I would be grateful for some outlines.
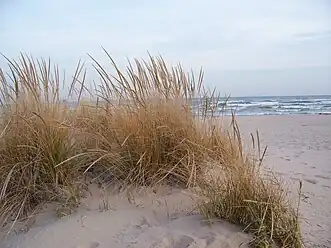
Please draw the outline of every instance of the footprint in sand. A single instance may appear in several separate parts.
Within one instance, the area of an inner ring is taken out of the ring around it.
[[[175,237],[172,235],[168,235],[161,240],[162,241],[157,242],[152,245],[153,248],[188,248],[194,241],[194,239],[193,238],[186,235],[182,235]]]
[[[215,234],[209,234],[211,235],[206,235],[199,238],[193,238],[189,236],[185,235],[176,236],[176,237],[172,235],[168,235],[168,236],[163,238],[161,241],[155,243],[150,247],[157,248],[217,248],[221,247],[224,248],[228,248],[232,247],[230,243],[229,243],[225,240],[221,240],[217,241],[215,237]],[[243,247],[248,247],[244,245],[243,245]]]
[[[175,241],[174,246],[171,247],[178,248],[186,248],[190,246],[194,241],[194,239],[188,236],[184,235],[183,236],[179,236],[181,237]]]
[[[287,157],[283,157],[281,156],[280,158],[287,161],[291,161],[291,159]]]
[[[317,184],[317,180],[313,179],[304,179],[304,181],[305,181],[312,184]]]
[[[215,234],[211,232],[207,234],[199,237],[200,236],[198,236],[200,240],[205,240],[206,246],[207,247],[208,247],[214,243],[215,241]]]
[[[95,248],[99,247],[100,244],[99,243],[94,241],[95,242],[84,243],[86,244],[81,244],[77,246],[74,247],[76,248]]]
[[[243,242],[238,246],[234,244],[239,240],[232,239],[226,239],[230,237],[226,237],[217,238],[216,234],[212,232],[200,236],[198,235],[193,237],[186,235],[178,235],[180,236],[169,235],[161,240],[163,241],[158,242],[150,247],[157,248],[221,248],[219,247],[225,248],[238,247],[247,248],[249,247],[248,243]]]
[[[331,177],[322,175],[315,175],[316,178],[320,178],[324,179],[329,180],[331,179]]]

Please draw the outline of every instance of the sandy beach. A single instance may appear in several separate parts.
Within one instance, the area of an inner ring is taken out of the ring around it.
[[[220,248],[247,247],[247,243],[252,237],[241,232],[241,228],[223,221],[219,221],[210,226],[201,218],[197,212],[193,193],[184,190],[162,187],[155,189],[128,190],[119,194],[92,184],[89,189],[91,194],[86,198],[76,213],[60,218],[54,217],[54,206],[50,205],[43,213],[31,218],[28,222],[15,228],[17,235],[13,232],[0,244],[0,248],[19,247],[36,248],[40,247],[97,248],[143,247],[166,248]],[[249,137],[249,133],[259,130],[262,145],[268,147],[265,163],[266,168],[274,169],[276,173],[288,181],[293,196],[295,195],[299,180],[303,180],[303,196],[300,210],[303,236],[306,247],[331,247],[331,150],[331,116],[319,116],[267,116],[237,117],[244,137]]]
[[[294,195],[298,187],[298,181],[302,179],[303,185],[303,194],[300,209],[301,215],[302,233],[307,247],[331,247],[331,193],[330,195],[331,183],[331,116],[319,116],[315,115],[307,116],[294,115],[292,116],[270,116],[238,117],[238,121],[242,131],[245,134],[259,130],[262,146],[268,146],[268,151],[266,156],[265,165],[274,170],[279,175],[289,182]]]

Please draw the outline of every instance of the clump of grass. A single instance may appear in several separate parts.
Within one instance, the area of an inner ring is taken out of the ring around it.
[[[210,220],[217,218],[225,219],[235,224],[243,226],[245,231],[255,235],[251,243],[252,247],[273,247],[274,243],[281,247],[298,248],[302,247],[298,216],[298,212],[293,208],[289,202],[287,192],[281,180],[276,177],[273,173],[263,173],[261,165],[266,150],[264,150],[261,158],[256,160],[251,156],[243,155],[234,163],[229,167],[220,166],[221,173],[216,173],[206,178],[202,185],[200,195],[203,199],[199,206],[200,212]],[[236,142],[232,142],[241,148],[238,125],[234,124]]]
[[[233,134],[228,133],[223,127],[219,117],[211,104],[219,101],[214,93],[206,94],[202,87],[202,71],[199,75],[197,83],[194,76],[185,74],[181,66],[168,67],[161,57],[150,57],[149,61],[135,61],[134,67],[131,63],[125,73],[121,72],[111,57],[107,53],[116,75],[110,73],[94,59],[96,69],[102,80],[102,85],[96,90],[98,97],[104,101],[92,111],[92,117],[84,119],[87,132],[91,135],[93,147],[89,148],[94,152],[95,158],[88,168],[97,167],[110,172],[112,176],[122,182],[138,185],[154,185],[160,183],[179,183],[186,186],[199,185],[202,189],[202,196],[208,199],[207,203],[201,205],[201,212],[208,217],[214,216],[229,220],[231,222],[245,226],[245,230],[253,234],[255,238],[252,244],[258,247],[266,247],[275,242],[286,247],[301,247],[301,242],[297,214],[288,202],[286,192],[281,183],[274,178],[263,176],[261,172],[261,162],[257,161],[251,156],[245,156],[239,130],[233,118]],[[223,175],[216,180],[213,176],[218,171]],[[208,179],[208,171],[212,171],[212,180]]]
[[[202,85],[203,74],[201,70],[199,76],[195,77],[191,74],[186,74],[180,65],[168,67],[161,57],[150,57],[148,62],[135,60],[134,65],[130,63],[125,74],[121,72],[112,58],[107,54],[116,73],[111,74],[100,64],[94,59],[96,69],[102,80],[101,86],[95,90],[96,94],[101,101],[97,107],[87,112],[84,108],[80,123],[89,135],[90,139],[87,148],[94,159],[86,170],[102,168],[103,171],[111,173],[112,177],[122,182],[139,185],[153,185],[161,183],[167,183],[191,186],[196,184],[206,167],[205,162],[212,157],[221,159],[225,164],[227,159],[231,157],[234,150],[227,149],[229,145],[221,130],[207,124],[206,107],[197,108],[198,112],[191,111],[195,100],[201,105],[204,92]]]
[[[59,215],[70,213],[72,208],[79,204],[81,187],[84,183],[83,176],[90,171],[95,178],[104,178],[130,185],[146,185],[153,186],[164,183],[174,184],[186,187],[200,186],[202,195],[208,201],[200,206],[201,213],[208,217],[218,217],[244,226],[245,230],[255,235],[254,246],[265,247],[274,242],[285,247],[301,248],[297,214],[289,204],[282,184],[273,178],[262,175],[259,162],[255,161],[254,157],[246,156],[243,151],[239,130],[234,123],[234,133],[230,134],[223,128],[221,120],[215,113],[219,100],[214,92],[207,94],[202,85],[203,77],[202,70],[196,78],[193,74],[186,74],[181,66],[168,67],[161,57],[150,57],[148,61],[135,61],[134,65],[130,63],[124,74],[119,68],[106,51],[115,73],[110,73],[106,68],[91,57],[102,83],[93,90],[89,90],[84,86],[85,72],[79,63],[69,90],[69,95],[77,94],[78,100],[73,110],[60,100],[60,76],[57,67],[53,68],[49,61],[36,61],[23,55],[18,62],[8,60],[11,73],[8,77],[0,72],[2,115],[0,149],[0,218],[4,223],[25,216],[40,205],[50,201],[62,202],[57,210]],[[93,100],[89,103],[80,102],[81,98],[85,93],[90,94]]]
[[[53,67],[50,61],[41,60],[37,61],[22,54],[19,61],[8,61],[11,74],[6,75],[1,71],[0,83],[1,87],[1,108],[0,167],[0,224],[5,224],[9,222],[19,220],[45,202],[59,200],[67,205],[78,204],[78,190],[76,182],[79,178],[77,160],[73,159],[77,152],[76,145],[72,135],[71,125],[68,118],[70,114],[67,106],[63,104],[60,98],[60,82],[61,78],[57,67]]]

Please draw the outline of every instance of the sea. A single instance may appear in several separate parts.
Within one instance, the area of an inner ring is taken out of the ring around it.
[[[247,97],[232,97],[227,100],[221,98],[216,104],[215,102],[210,104],[210,107],[214,109],[213,112],[221,114],[230,115],[234,111],[236,115],[243,116],[268,115],[331,115],[331,95],[321,95],[317,96],[269,96]]]
[[[192,111],[199,115],[206,109],[209,114],[218,115],[231,115],[234,111],[237,116],[275,115],[331,115],[331,95],[320,95],[318,96],[268,96],[246,97],[241,97],[219,98],[218,101],[212,100],[207,104],[205,99],[198,98],[194,98],[192,102]],[[67,102],[71,107],[75,106],[76,102]]]

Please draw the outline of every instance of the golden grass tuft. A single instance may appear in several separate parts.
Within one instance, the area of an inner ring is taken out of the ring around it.
[[[57,67],[53,68],[50,61],[41,60],[37,61],[22,55],[19,61],[8,61],[11,74],[6,77],[1,70],[1,86],[2,100],[0,154],[0,220],[4,224],[14,220],[18,220],[44,203],[57,200],[67,205],[78,204],[77,194],[78,186],[75,182],[79,179],[78,169],[79,161],[71,159],[77,152],[69,119],[70,114],[68,108],[61,102],[59,93],[60,89],[60,77]],[[55,166],[63,163],[60,169]]]
[[[80,125],[84,127],[90,138],[88,150],[94,160],[88,168],[103,168],[103,171],[111,173],[111,176],[122,182],[139,185],[153,185],[161,183],[173,183],[188,186],[196,185],[198,178],[202,175],[205,168],[205,161],[213,157],[225,158],[230,156],[232,151],[223,149],[227,145],[223,132],[212,130],[212,126],[207,125],[206,117],[199,121],[198,116],[204,114],[204,110],[200,110],[200,113],[193,113],[191,109],[193,100],[200,98],[203,92],[201,86],[203,75],[201,71],[196,82],[194,75],[186,75],[180,65],[169,69],[161,57],[150,57],[149,61],[140,62],[136,60],[134,67],[131,63],[125,74],[120,71],[110,56],[108,56],[118,75],[110,75],[103,66],[95,61],[97,70],[103,82],[96,91],[97,97],[103,101],[89,111],[85,108],[81,117]]]
[[[214,174],[208,177],[204,178],[204,182],[200,184],[201,188],[199,192],[201,199],[199,206],[200,211],[202,215],[212,222],[216,218],[223,219],[238,225],[243,226],[245,232],[253,234],[254,238],[251,243],[252,247],[274,247],[275,244],[281,247],[297,248],[302,247],[300,230],[298,216],[298,212],[293,208],[289,202],[287,193],[281,181],[272,174],[263,174],[262,170],[257,163],[247,159],[239,161],[231,167],[225,168],[220,165],[221,174]]]
[[[109,54],[105,51],[114,72],[113,74],[91,56],[102,83],[89,91],[85,86],[85,73],[83,66],[79,63],[69,89],[69,95],[77,97],[75,106],[69,108],[60,98],[60,77],[58,69],[45,60],[36,61],[22,54],[19,62],[8,60],[11,76],[0,74],[2,109],[0,152],[0,218],[4,223],[23,217],[43,204],[52,201],[60,202],[61,210],[69,210],[79,204],[84,177],[88,173],[96,178],[103,178],[110,182],[118,182],[128,185],[142,185],[153,186],[163,183],[185,187],[197,186],[201,188],[201,198],[207,200],[200,205],[201,213],[207,217],[218,217],[243,226],[245,230],[255,235],[254,245],[259,248],[274,242],[285,247],[301,247],[297,215],[287,200],[286,192],[280,182],[262,175],[260,167],[252,157],[244,156],[239,131],[235,124],[233,134],[224,128],[221,119],[215,113],[211,103],[219,101],[214,92],[208,93],[202,86],[203,76],[202,70],[197,76],[186,73],[180,65],[168,67],[161,57],[149,57],[149,61],[137,61],[129,64],[125,71],[120,70]],[[91,102],[83,102],[81,97],[86,94],[91,97]]]
[[[240,151],[239,155],[235,161],[229,166],[225,167],[215,161],[215,165],[200,184],[200,189],[198,193],[201,197],[200,202],[198,206],[201,214],[211,222],[217,218],[223,219],[235,224],[242,226],[244,231],[253,234],[254,238],[250,243],[252,247],[262,248],[279,246],[283,248],[298,248],[302,247],[302,241],[298,215],[302,184],[300,181],[298,205],[296,209],[290,204],[289,199],[288,192],[283,181],[279,178],[271,171],[264,170],[262,163],[268,147],[261,151],[259,133],[257,132],[255,137],[251,134],[253,146],[253,152],[244,154],[243,144],[239,127],[233,114],[231,124],[229,129],[233,134],[231,140],[231,144]]]

